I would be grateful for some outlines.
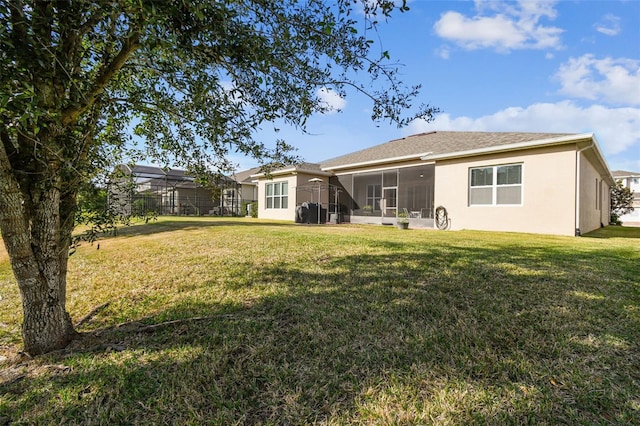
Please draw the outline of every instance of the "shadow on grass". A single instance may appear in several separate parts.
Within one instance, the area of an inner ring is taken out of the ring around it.
[[[578,253],[561,249],[504,246],[499,248],[439,247],[435,249],[415,245],[411,250],[390,255],[326,256],[308,268],[266,265],[246,277],[234,277],[228,288],[266,287],[261,297],[239,304],[183,299],[145,323],[184,319],[156,329],[153,333],[112,331],[88,337],[84,344],[97,346],[47,358],[43,361],[70,366],[72,370],[43,375],[0,387],[0,415],[18,421],[22,415],[27,422],[126,423],[299,424],[331,422],[338,423],[567,424],[640,422],[638,404],[640,320],[639,255],[636,251],[611,259],[607,252]]]

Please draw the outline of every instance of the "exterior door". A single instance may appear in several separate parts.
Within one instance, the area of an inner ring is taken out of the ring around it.
[[[384,205],[383,216],[386,217],[396,217],[397,213],[397,187],[384,187],[383,190],[383,197],[385,201]]]

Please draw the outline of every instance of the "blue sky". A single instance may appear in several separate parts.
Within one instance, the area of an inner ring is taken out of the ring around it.
[[[413,0],[408,3],[410,12],[396,14],[380,28],[380,50],[389,50],[392,60],[400,63],[404,82],[408,85],[423,84],[416,104],[424,103],[439,107],[442,111],[432,123],[417,121],[402,129],[387,123],[375,123],[370,120],[371,103],[363,96],[351,92],[344,100],[332,95],[326,100],[341,111],[310,117],[307,136],[294,129],[284,128],[276,135],[263,130],[257,137],[266,143],[278,136],[298,148],[298,154],[306,161],[317,162],[412,134],[433,130],[480,131],[520,131],[573,133],[594,132],[611,169],[640,171],[640,0],[562,1],[447,1]],[[234,159],[242,170],[257,165],[253,160],[239,157]]]

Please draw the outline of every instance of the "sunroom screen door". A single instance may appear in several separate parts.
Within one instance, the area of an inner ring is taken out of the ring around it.
[[[387,187],[383,189],[383,197],[385,201],[385,208],[383,213],[384,217],[396,217],[397,211],[397,187]]]

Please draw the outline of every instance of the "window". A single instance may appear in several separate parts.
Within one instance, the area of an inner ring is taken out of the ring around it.
[[[518,205],[522,204],[522,164],[514,164],[510,165],[506,165],[475,168],[470,169],[469,205]]]
[[[288,182],[276,182],[274,183],[266,183],[266,209],[284,209],[288,208]]]
[[[366,205],[372,206],[373,210],[380,210],[381,189],[381,185],[375,184],[369,184],[367,186],[366,201]]]
[[[595,198],[596,210],[602,209],[602,204],[603,206],[602,199],[602,181],[599,181],[596,177],[595,182],[596,182],[595,191]]]
[[[470,181],[469,204],[472,205],[489,205],[493,204],[493,167],[486,168],[479,168],[471,169],[470,176]]]

